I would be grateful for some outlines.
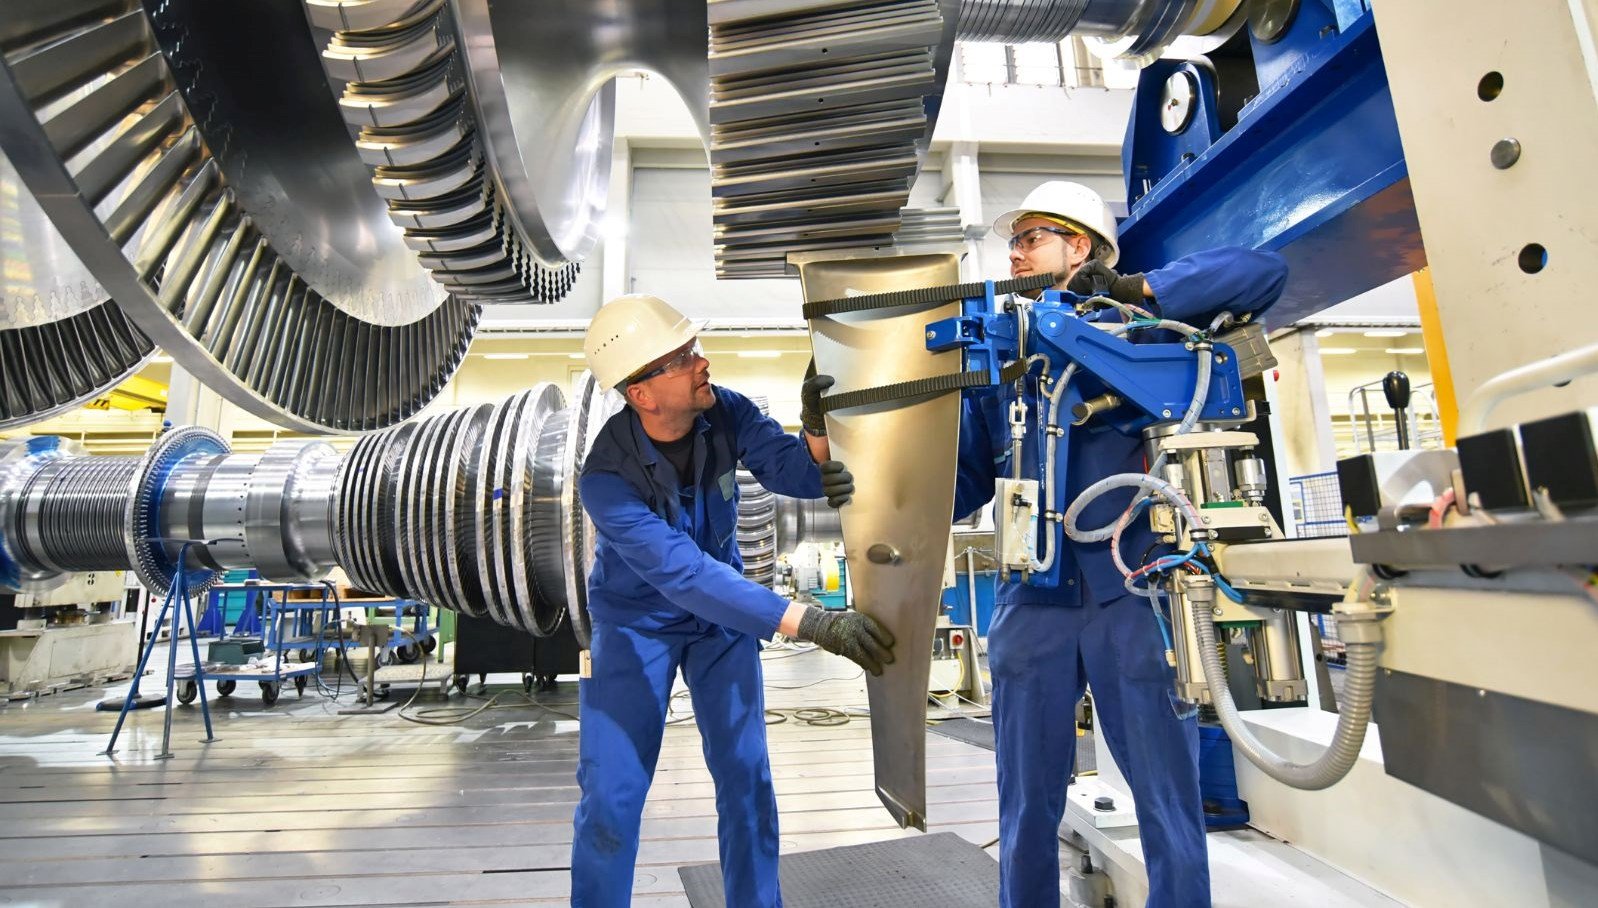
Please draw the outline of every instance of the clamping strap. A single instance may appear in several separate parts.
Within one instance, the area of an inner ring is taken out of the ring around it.
[[[823,413],[919,397],[938,395],[968,388],[990,385],[989,376],[985,370],[971,370],[825,396],[821,404]],[[1027,370],[1025,362],[1017,361],[1005,367],[1000,374],[1000,384],[1011,382],[1021,377]]]
[[[806,320],[878,309],[941,304],[985,295],[988,289],[985,281],[855,296],[805,303],[802,314]],[[1045,289],[1057,283],[1056,278],[1048,273],[994,283],[994,294],[1005,294]]]

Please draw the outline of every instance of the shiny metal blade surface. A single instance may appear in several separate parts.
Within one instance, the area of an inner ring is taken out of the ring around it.
[[[868,678],[877,793],[900,826],[926,829],[926,702],[932,643],[951,522],[959,421],[959,394],[947,393],[829,412],[826,419],[832,456],[850,467],[858,490],[840,512],[855,607],[885,624],[895,637],[895,661],[878,677]],[[836,377],[833,395],[959,372],[962,364],[958,352],[931,354],[925,348],[925,325],[960,313],[958,299],[945,304],[885,309],[814,319],[809,323],[818,372]],[[806,302],[958,282],[958,257],[951,253],[885,257],[830,258],[822,253],[795,256]]]

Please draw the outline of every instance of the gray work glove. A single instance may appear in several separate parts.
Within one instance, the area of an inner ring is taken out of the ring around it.
[[[806,378],[801,388],[800,399],[801,404],[800,419],[804,431],[812,436],[823,437],[827,435],[826,425],[821,405],[823,392],[834,385],[835,379],[829,375],[817,375],[814,359],[812,359],[806,371]]]
[[[829,460],[819,463],[823,492],[829,506],[836,509],[852,500],[852,495],[855,489],[852,475],[841,461]]]
[[[1067,284],[1067,290],[1082,296],[1104,296],[1126,305],[1144,306],[1146,301],[1143,293],[1144,275],[1140,273],[1120,275],[1100,260],[1093,259],[1080,266]]]
[[[798,626],[798,638],[803,641],[813,642],[828,652],[846,657],[873,675],[881,675],[884,666],[893,662],[892,648],[895,642],[891,633],[872,617],[857,611],[832,611],[810,606],[804,613]]]

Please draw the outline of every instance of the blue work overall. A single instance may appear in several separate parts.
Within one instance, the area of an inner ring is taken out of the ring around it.
[[[1058,832],[1075,763],[1074,707],[1092,684],[1096,725],[1132,789],[1150,887],[1149,908],[1210,905],[1209,874],[1198,772],[1196,721],[1175,703],[1173,670],[1165,663],[1163,638],[1146,599],[1127,593],[1106,542],[1086,545],[1068,541],[1060,552],[1062,584],[1053,590],[1006,582],[999,585],[988,644],[1000,807],[1001,905],[1011,908],[1053,908],[1061,903]],[[1166,317],[1204,327],[1217,312],[1257,313],[1277,301],[1286,280],[1286,264],[1276,254],[1242,249],[1220,249],[1183,258],[1145,276],[1155,298],[1145,306]],[[956,518],[971,512],[993,498],[995,478],[1010,475],[1008,409],[1015,392],[1007,387],[968,392],[963,400]],[[1055,471],[1065,487],[1058,501],[1068,505],[1084,488],[1107,475],[1144,470],[1141,436],[1091,424],[1073,430]],[[1084,511],[1078,525],[1094,529],[1116,520],[1129,503],[1131,491],[1106,495]],[[1123,533],[1122,548],[1133,564],[1156,539],[1144,518]],[[1038,413],[1036,388],[1028,387],[1028,413]],[[1035,421],[1029,421],[1027,451],[1037,445]],[[1111,310],[1101,310],[1097,317],[1120,318]]]
[[[737,540],[738,491],[735,470],[739,460],[770,491],[801,498],[821,497],[820,474],[804,441],[788,433],[741,395],[716,386],[714,407],[695,420],[691,486],[680,487],[676,469],[659,453],[630,408],[607,422],[584,463],[579,494],[598,532],[588,600],[592,626],[591,675],[580,682],[579,804],[575,813],[572,861],[572,904],[581,908],[609,908],[629,905],[640,839],[641,814],[660,750],[673,683],[679,668],[691,691],[693,711],[715,787],[721,864],[728,906],[780,906],[776,804],[766,745],[760,643],[774,634],[789,603],[769,589],[744,578]]]

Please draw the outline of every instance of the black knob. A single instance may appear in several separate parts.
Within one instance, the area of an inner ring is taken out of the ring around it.
[[[1403,371],[1392,371],[1385,376],[1382,382],[1383,392],[1390,407],[1396,410],[1408,409],[1410,403],[1411,389],[1409,377]]]
[[[1095,798],[1093,806],[1096,811],[1108,812],[1115,809],[1115,803],[1112,797],[1106,796],[1100,796]]]

